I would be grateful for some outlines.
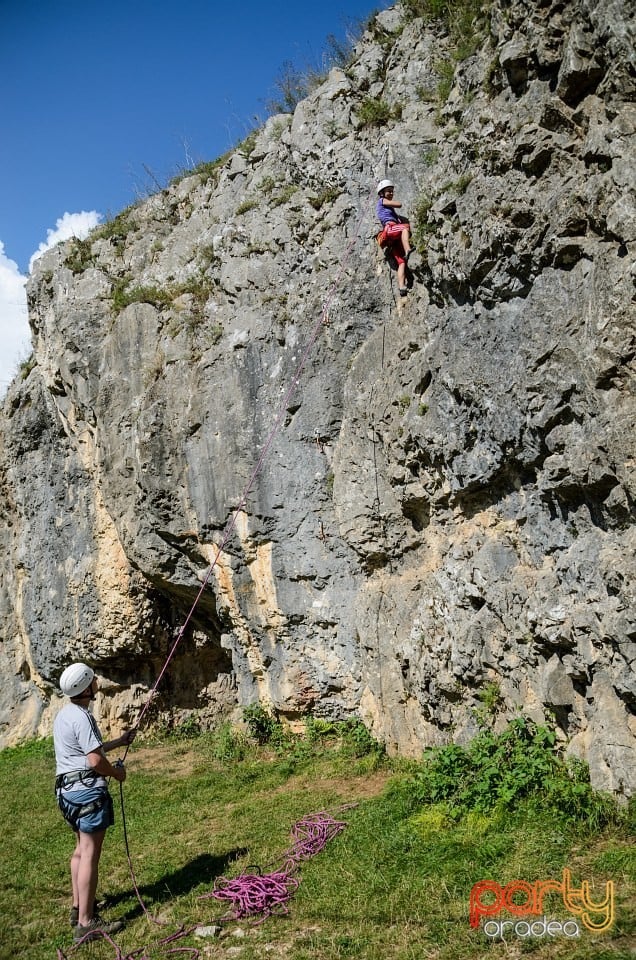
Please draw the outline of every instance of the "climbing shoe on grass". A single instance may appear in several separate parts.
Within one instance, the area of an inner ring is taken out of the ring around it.
[[[101,938],[102,934],[110,935],[123,929],[124,925],[121,921],[106,922],[95,916],[88,925],[84,926],[79,924],[75,927],[73,939],[75,943],[88,942]]]
[[[70,910],[69,918],[70,926],[75,928],[78,924],[79,920],[79,907],[73,905]],[[93,917],[99,920],[99,907],[103,908],[106,904],[106,900],[102,900],[99,904],[97,900],[94,901]]]

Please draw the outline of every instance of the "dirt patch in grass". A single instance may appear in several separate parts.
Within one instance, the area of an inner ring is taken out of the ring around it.
[[[391,775],[391,771],[381,770],[351,778],[338,777],[324,778],[320,777],[316,778],[303,774],[297,777],[292,777],[290,782],[297,786],[310,786],[312,790],[336,793],[345,802],[352,802],[369,799],[381,795]],[[289,788],[289,784],[278,787],[275,792],[286,792]]]
[[[389,769],[382,769],[367,773],[363,773],[358,776],[342,776],[324,777],[312,772],[303,771],[293,774],[283,783],[267,789],[269,794],[286,794],[292,789],[309,789],[313,792],[328,794],[334,794],[344,802],[352,802],[370,799],[381,794],[392,774]],[[194,746],[166,743],[165,744],[133,746],[126,762],[131,774],[135,772],[160,773],[162,777],[179,777],[190,774],[201,765],[201,756]],[[264,764],[274,764],[278,758],[273,754],[264,754],[259,761]],[[213,765],[222,773],[224,764],[219,762]]]
[[[197,754],[192,748],[180,748],[167,742],[166,744],[150,745],[137,747],[133,746],[127,757],[126,764],[130,771],[159,772],[163,775],[173,775],[178,776],[192,773],[193,768],[199,761]]]

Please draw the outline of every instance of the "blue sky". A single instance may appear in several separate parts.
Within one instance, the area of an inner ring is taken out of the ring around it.
[[[374,11],[390,5],[384,0],[325,0],[297,5],[203,0],[0,0],[0,83],[2,91],[0,151],[0,394],[30,351],[23,286],[33,253],[74,232],[82,235],[90,226],[116,213],[184,169],[218,156],[237,144],[267,113],[267,102],[281,97],[276,84],[288,62],[298,68],[319,67],[331,33],[341,41]]]

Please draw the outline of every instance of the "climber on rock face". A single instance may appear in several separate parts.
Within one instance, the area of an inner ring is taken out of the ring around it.
[[[402,206],[401,202],[393,199],[394,193],[394,185],[392,181],[385,179],[379,182],[377,187],[378,199],[376,209],[377,216],[383,227],[378,239],[380,246],[387,248],[398,264],[397,273],[400,296],[405,296],[408,291],[406,280],[406,268],[409,258],[413,251],[411,247],[410,236],[410,225],[409,220],[396,212]]]

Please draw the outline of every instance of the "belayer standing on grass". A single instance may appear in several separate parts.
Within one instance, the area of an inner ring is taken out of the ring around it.
[[[394,185],[392,181],[385,179],[378,183],[377,189],[378,199],[376,209],[377,216],[384,228],[378,237],[378,241],[381,247],[386,247],[398,264],[397,273],[400,296],[406,296],[408,289],[406,282],[406,267],[410,256],[413,252],[410,241],[410,225],[409,220],[396,212],[402,206],[401,202],[393,199],[394,193]]]
[[[112,777],[122,783],[126,778],[126,770],[120,760],[113,766],[106,757],[106,752],[131,743],[136,735],[135,729],[127,731],[115,740],[105,743],[88,705],[95,699],[98,686],[94,671],[84,663],[74,663],[65,669],[60,678],[60,690],[71,699],[56,716],[53,729],[56,769],[55,792],[61,812],[76,834],[76,846],[70,861],[70,868],[73,898],[70,919],[76,941],[98,939],[100,931],[108,934],[116,932],[124,926],[120,921],[104,923],[95,910],[99,862],[106,829],[114,823],[113,804],[105,777]]]

